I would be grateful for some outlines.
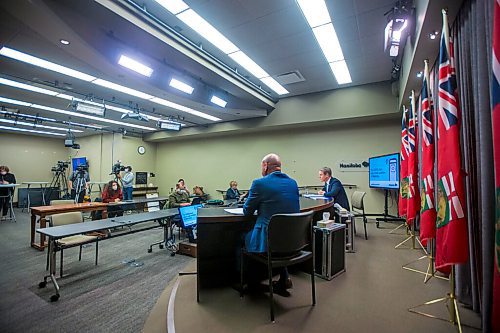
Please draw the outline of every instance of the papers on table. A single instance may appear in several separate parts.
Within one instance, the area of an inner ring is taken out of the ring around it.
[[[243,210],[243,208],[228,208],[224,209],[224,211],[231,214],[240,215],[244,215]]]
[[[322,195],[316,194],[304,194],[303,197],[309,198],[315,200],[325,200],[329,199],[329,198]]]

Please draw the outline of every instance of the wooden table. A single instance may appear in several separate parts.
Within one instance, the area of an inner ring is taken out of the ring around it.
[[[85,203],[69,204],[50,206],[45,206],[31,207],[31,246],[43,252],[46,246],[45,241],[45,235],[43,234],[40,235],[40,243],[36,243],[35,236],[37,216],[39,217],[40,224],[40,228],[46,228],[46,217],[52,215],[63,213],[75,212],[103,211],[103,218],[107,218],[107,204],[99,202],[92,202],[90,203]]]
[[[236,266],[236,257],[237,249],[241,246],[242,234],[247,231],[251,230],[255,222],[256,216],[250,216],[236,215],[225,212],[223,208],[203,208],[198,211],[197,240],[197,275],[199,287],[203,288],[215,286],[228,285],[237,277]],[[333,200],[316,200],[300,197],[300,208],[302,212],[315,210],[314,221],[323,220],[322,213],[328,211],[333,217]]]

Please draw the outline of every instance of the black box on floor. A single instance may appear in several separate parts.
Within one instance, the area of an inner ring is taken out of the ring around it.
[[[314,227],[315,247],[315,271],[316,275],[327,280],[331,280],[338,275],[345,272],[345,242],[346,240],[345,235],[346,225],[334,223],[330,228],[322,228]]]
[[[178,253],[186,255],[197,258],[197,245],[196,243],[182,242],[180,243],[179,244]]]

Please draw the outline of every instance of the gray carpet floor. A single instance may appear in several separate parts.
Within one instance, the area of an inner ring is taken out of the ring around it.
[[[94,266],[95,244],[83,248],[82,262],[78,262],[78,248],[64,250],[64,277],[58,280],[61,290],[60,300],[52,303],[48,300],[55,291],[50,283],[43,289],[37,288],[45,273],[46,252],[41,252],[30,247],[30,215],[16,208],[17,222],[0,221],[0,332],[140,332],[149,313],[167,284],[194,258],[178,255],[171,257],[168,251],[155,248],[152,253],[147,253],[148,245],[162,238],[162,229],[155,229],[99,242],[99,264]],[[136,267],[123,263],[131,259],[144,265]]]

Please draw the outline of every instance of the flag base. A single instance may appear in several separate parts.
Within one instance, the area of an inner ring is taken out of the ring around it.
[[[396,234],[395,232],[401,228],[406,226],[406,223],[403,223],[394,228],[389,231],[388,234]],[[398,233],[398,235],[404,235],[399,233]],[[408,234],[408,231],[406,231],[406,234]]]
[[[450,286],[451,292],[444,297],[428,301],[422,304],[409,308],[408,311],[419,315],[448,322],[456,325],[459,333],[462,333],[462,326],[464,326],[479,330],[481,330],[481,328],[476,327],[461,323],[459,311],[455,293],[455,266],[452,266],[452,270],[450,274]],[[448,309],[449,314],[448,318],[439,317],[439,316],[417,310],[419,308],[432,305],[437,303],[445,303]]]
[[[416,247],[416,245],[417,241],[419,245],[426,255],[428,254],[427,251],[420,241],[418,237],[415,234],[415,223],[412,223],[411,230],[409,230],[409,237],[408,237],[404,240],[395,246],[395,249],[420,249]],[[403,247],[403,245],[409,241],[410,241],[411,239],[412,243],[411,247]]]
[[[434,249],[433,238],[429,240],[430,243],[431,251],[430,255],[426,250],[424,250],[426,254],[422,256],[417,259],[413,260],[402,266],[403,269],[421,274],[425,275],[424,279],[424,283],[427,283],[432,277],[439,279],[445,280],[449,280],[449,278],[437,275],[435,275],[436,272],[434,262]],[[429,260],[427,268],[425,272],[409,266],[410,265],[426,258]]]

